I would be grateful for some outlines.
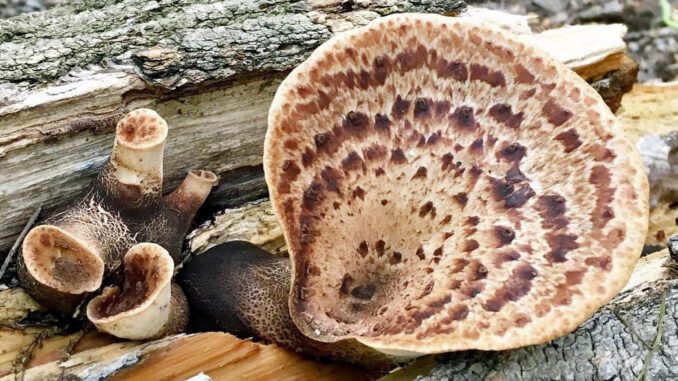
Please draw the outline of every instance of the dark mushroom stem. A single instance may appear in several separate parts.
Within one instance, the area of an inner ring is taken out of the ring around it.
[[[210,193],[211,189],[217,181],[216,175],[210,171],[198,170],[192,170],[178,187],[171,193],[165,196],[164,200],[170,205],[181,213],[184,224],[189,224]]]
[[[385,369],[390,367],[399,360],[350,341],[345,341],[338,343],[326,343],[314,340],[301,333],[290,316],[288,299],[290,290],[290,262],[288,258],[272,254],[248,242],[242,241],[231,241],[214,247],[199,255],[185,265],[179,274],[178,281],[185,293],[194,316],[206,321],[207,329],[216,329],[228,332],[242,338],[255,337],[266,342],[274,343],[309,356],[356,363],[370,368]]]
[[[191,171],[182,185],[165,199],[162,198],[163,168],[163,150],[168,131],[167,123],[153,110],[139,109],[130,113],[117,124],[113,150],[109,160],[84,196],[65,209],[49,216],[29,232],[22,245],[22,254],[19,258],[18,270],[22,285],[33,298],[50,309],[66,314],[71,314],[87,294],[100,288],[106,272],[120,267],[124,256],[131,247],[140,242],[153,242],[165,248],[175,262],[179,259],[181,245],[192,218],[206,198],[217,179],[213,173],[206,171]]]

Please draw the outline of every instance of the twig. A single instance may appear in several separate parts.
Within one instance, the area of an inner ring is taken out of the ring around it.
[[[667,1],[669,0],[660,0],[661,13],[662,17],[662,21],[669,27],[678,29],[678,21],[673,20],[672,15],[672,9],[671,4]]]
[[[22,350],[19,354],[15,360],[13,364],[13,372],[16,380],[23,380],[24,378],[25,367],[27,364],[33,357],[36,350],[41,347],[44,340],[52,335],[53,331],[49,329],[45,329],[38,334],[29,345]]]
[[[3,278],[4,274],[19,246],[27,234],[30,229],[34,224],[38,217],[42,209],[42,205],[39,205],[29,219],[27,223],[21,233],[17,238],[12,247],[8,253],[0,269],[0,280]]]
[[[637,377],[636,377],[635,381],[641,381],[645,380],[645,376],[650,363],[655,353],[661,344],[663,335],[664,325],[665,310],[666,298],[666,292],[664,292],[660,305],[659,318],[658,322],[657,331],[654,341],[650,350],[646,356],[644,360],[643,367],[641,371]]]

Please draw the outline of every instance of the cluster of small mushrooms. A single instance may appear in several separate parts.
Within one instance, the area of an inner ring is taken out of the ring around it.
[[[89,320],[100,330],[122,338],[141,339],[158,337],[182,331],[188,322],[188,306],[183,292],[172,280],[175,264],[178,259],[185,235],[195,214],[218,179],[213,173],[206,171],[191,171],[179,187],[162,198],[163,170],[163,150],[168,131],[167,123],[153,110],[139,109],[130,113],[117,124],[114,146],[109,160],[85,195],[64,210],[49,217],[29,232],[23,242],[18,267],[18,272],[22,285],[30,295],[46,307],[65,314],[72,314],[88,295],[100,289],[107,274],[119,275],[121,266],[125,269],[122,278],[116,281],[121,287],[107,287],[87,304],[86,313]]]
[[[252,336],[310,354],[379,367],[417,355],[469,349],[498,350],[543,343],[572,331],[623,288],[641,251],[648,222],[648,184],[639,155],[624,137],[614,117],[598,94],[574,73],[537,49],[519,42],[507,32],[476,20],[406,13],[377,19],[367,26],[338,35],[322,45],[281,84],[271,106],[264,150],[264,169],[272,203],[288,246],[289,258],[270,254],[248,242],[231,242],[211,248],[188,263],[178,277],[196,316],[241,337]],[[104,272],[125,263],[123,288],[107,288],[89,303],[86,314],[97,327],[120,337],[145,338],[181,330],[187,306],[179,287],[171,285],[172,269],[188,224],[216,180],[212,172],[192,172],[179,189],[162,199],[162,144],[168,127],[152,110],[135,110],[119,124],[112,158],[84,199],[32,230],[23,244],[23,285],[41,302],[60,311],[71,311],[85,294],[99,289]]]

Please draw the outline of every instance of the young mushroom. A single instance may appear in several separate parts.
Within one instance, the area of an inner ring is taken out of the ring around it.
[[[122,287],[108,287],[103,290],[102,294],[91,300],[87,307],[87,317],[99,330],[121,338],[134,339],[144,339],[164,336],[183,331],[188,321],[188,306],[184,295],[180,287],[172,282],[174,263],[168,252],[159,245],[151,243],[140,243],[130,249],[124,257],[124,282]]]
[[[200,278],[217,292],[223,286],[233,298],[247,294],[247,300],[234,302],[247,313],[211,307],[212,320],[258,330],[250,334],[276,340],[279,324],[292,324],[305,338],[339,348],[332,353],[308,352],[341,358],[343,350],[353,362],[357,353],[378,353],[398,357],[471,349],[500,350],[543,343],[570,332],[619,292],[626,282],[642,249],[648,221],[648,186],[641,159],[598,94],[573,72],[537,49],[520,42],[507,32],[471,19],[411,14],[383,17],[360,29],[341,34],[321,46],[282,83],[272,103],[264,151],[264,167],[271,200],[289,248],[290,261],[269,259],[264,266],[258,256],[238,256],[238,269],[205,280],[207,255],[224,259],[234,254],[232,246],[218,246],[189,263],[183,275],[189,301],[200,311],[207,310],[196,279]],[[269,313],[279,307],[258,301],[272,284],[292,284],[288,294],[280,295],[289,312],[290,322]],[[290,266],[290,280],[284,271],[273,270],[273,266]]]
[[[174,192],[162,198],[163,166],[163,149],[168,130],[167,124],[154,110],[138,109],[125,116],[117,125],[114,146],[109,160],[84,196],[66,209],[50,216],[29,232],[23,242],[18,271],[22,285],[30,295],[46,307],[70,315],[87,294],[100,289],[105,272],[117,270],[125,260],[126,282],[139,282],[128,277],[142,276],[142,280],[151,283],[143,285],[143,291],[149,299],[141,304],[141,295],[129,290],[126,283],[120,295],[109,289],[94,303],[105,304],[105,300],[112,299],[124,305],[128,303],[143,305],[155,297],[154,305],[163,300],[169,301],[170,281],[174,262],[178,260],[183,239],[193,217],[216,182],[216,175],[207,171],[192,171]],[[100,314],[91,315],[98,319],[111,316],[111,309],[104,309]],[[155,264],[162,265],[151,272],[143,267]],[[141,242],[152,242],[156,245],[146,244],[134,245]],[[179,295],[175,299],[179,302],[183,296]],[[119,313],[123,308],[112,308]],[[95,311],[91,305],[88,311]],[[96,325],[106,326],[107,322]]]

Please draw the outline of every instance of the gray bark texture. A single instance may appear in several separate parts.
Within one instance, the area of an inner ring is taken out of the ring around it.
[[[573,333],[544,345],[534,346],[516,350],[500,352],[472,352],[452,353],[436,358],[436,364],[427,376],[416,377],[418,381],[461,380],[490,380],[494,381],[513,380],[607,380],[632,381],[637,379],[652,380],[678,380],[678,280],[652,283],[627,292],[605,307]],[[665,303],[665,312],[660,322],[662,298]],[[659,326],[662,330],[660,339],[656,339]],[[644,378],[640,375],[645,372]]]
[[[446,12],[463,10],[463,2],[452,0],[350,2],[319,0],[299,1],[277,0],[218,1],[210,0],[135,0],[113,1],[74,0],[66,2],[47,12],[7,20],[0,29],[1,52],[0,67],[0,82],[20,83],[23,89],[33,84],[54,81],[74,69],[109,61],[113,64],[132,64],[149,84],[171,90],[186,84],[196,85],[206,81],[223,81],[246,73],[288,70],[302,62],[311,51],[342,27],[332,22],[363,24],[381,15],[399,12]],[[342,14],[353,14],[346,20],[342,20]]]
[[[120,1],[66,0],[48,11],[22,15],[0,22],[0,251],[7,250],[30,214],[41,203],[47,214],[69,202],[89,184],[105,161],[111,147],[116,123],[126,112],[139,107],[153,108],[169,122],[170,129],[165,162],[165,176],[169,189],[180,181],[190,167],[209,169],[221,176],[221,185],[208,202],[208,208],[234,205],[263,196],[266,192],[261,169],[262,148],[268,107],[280,80],[319,45],[337,32],[363,25],[380,16],[398,12],[431,12],[455,14],[465,8],[462,0],[360,1],[311,0],[304,1],[282,0],[124,0]]]

